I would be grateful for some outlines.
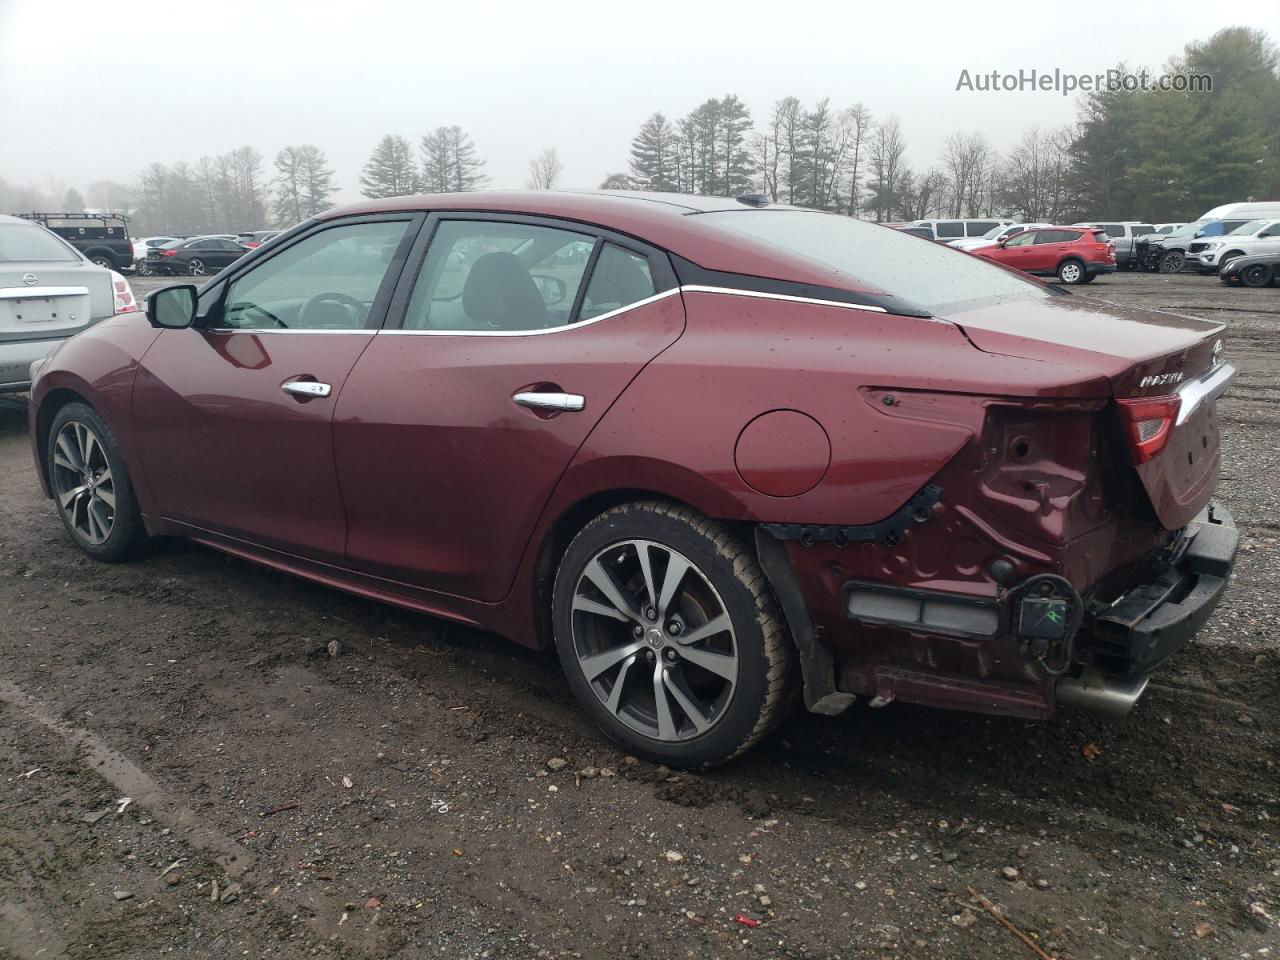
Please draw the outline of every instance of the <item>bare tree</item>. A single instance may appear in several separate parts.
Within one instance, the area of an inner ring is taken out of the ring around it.
[[[556,147],[545,147],[538,156],[529,161],[529,177],[526,182],[526,186],[532,190],[550,190],[555,188],[563,171],[563,165],[559,159]]]
[[[870,143],[869,157],[870,177],[869,184],[873,191],[870,206],[877,222],[883,222],[892,218],[901,205],[902,175],[906,168],[905,159],[906,145],[897,116],[891,115],[877,127]]]
[[[847,178],[847,196],[846,211],[849,216],[857,216],[861,197],[861,179],[866,158],[867,144],[874,128],[874,122],[870,110],[860,102],[848,108],[841,114],[841,122],[846,131],[847,143],[845,170],[844,174]]]
[[[997,154],[982,134],[977,132],[970,134],[956,133],[949,136],[944,143],[942,162],[951,187],[950,215],[954,217],[979,216],[988,213],[997,160]]]
[[[1070,188],[1071,181],[1070,148],[1074,131],[1065,127],[1045,132],[1036,127],[1028,130],[1010,153],[1002,171],[999,192],[1002,202],[1010,212],[1033,222],[1058,222],[1077,212],[1077,204]]]

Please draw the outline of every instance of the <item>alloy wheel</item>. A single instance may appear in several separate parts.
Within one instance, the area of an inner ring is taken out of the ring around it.
[[[1082,271],[1079,265],[1074,263],[1067,263],[1062,266],[1059,272],[1060,278],[1064,283],[1071,284],[1079,282],[1082,275]]]
[[[195,258],[190,261],[188,267],[190,275],[197,276],[202,276],[207,272],[202,260]]]
[[[1177,251],[1173,251],[1164,255],[1161,260],[1159,266],[1160,273],[1172,274],[1180,272],[1183,268],[1185,264],[1185,259],[1183,255]]]
[[[98,546],[106,542],[114,526],[116,514],[116,490],[111,467],[101,440],[88,425],[75,420],[65,423],[54,440],[53,465],[53,485],[56,498],[72,529],[88,544]]]
[[[649,738],[670,742],[687,740],[707,733],[724,715],[739,681],[738,641],[726,605],[705,574],[688,558],[659,542],[629,539],[600,550],[585,566],[574,588],[572,603],[572,640],[577,662],[587,683],[609,712],[629,728]]]

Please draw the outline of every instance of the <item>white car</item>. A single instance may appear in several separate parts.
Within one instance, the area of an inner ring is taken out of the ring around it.
[[[1231,260],[1244,255],[1280,253],[1280,219],[1254,219],[1218,237],[1197,240],[1188,245],[1187,264],[1200,273],[1216,273]]]
[[[152,248],[161,246],[178,238],[171,236],[152,236],[143,238],[135,238],[132,242],[133,269],[140,275],[149,275],[149,271],[146,265],[146,258],[148,251]]]
[[[57,235],[35,222],[0,214],[0,393],[25,391],[31,383],[31,366],[42,361],[52,349],[84,328],[117,314],[137,311],[138,305],[127,280],[117,272],[98,266]]]
[[[992,228],[981,236],[961,239],[951,241],[949,245],[957,249],[972,251],[979,248],[993,245],[1007,239],[1017,233],[1030,229],[1048,228],[1052,224],[1042,223],[1018,223],[1001,225]]]

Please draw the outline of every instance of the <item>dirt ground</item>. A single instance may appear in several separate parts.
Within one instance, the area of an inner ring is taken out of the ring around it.
[[[1124,274],[1096,282],[1090,295],[1217,318],[1228,323],[1227,357],[1243,371],[1224,407],[1225,463],[1221,493],[1244,531],[1236,582],[1209,628],[1162,671],[1129,719],[1111,723],[1066,711],[1044,724],[891,705],[878,711],[859,704],[837,720],[799,714],[746,758],[708,775],[676,774],[625,758],[591,727],[570,697],[553,659],[490,636],[328,591],[186,543],[162,543],[129,565],[99,566],[73,548],[35,482],[22,399],[0,401],[0,959],[37,958],[568,957],[1027,958],[1036,954],[974,901],[970,885],[1057,959],[1280,957],[1280,290],[1223,290],[1213,278]]]

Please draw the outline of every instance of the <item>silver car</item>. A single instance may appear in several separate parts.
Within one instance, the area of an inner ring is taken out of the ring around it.
[[[30,365],[46,356],[60,342],[92,324],[118,313],[138,309],[128,282],[116,272],[95,265],[72,246],[39,224],[0,214],[0,393],[25,391],[30,385]]]

